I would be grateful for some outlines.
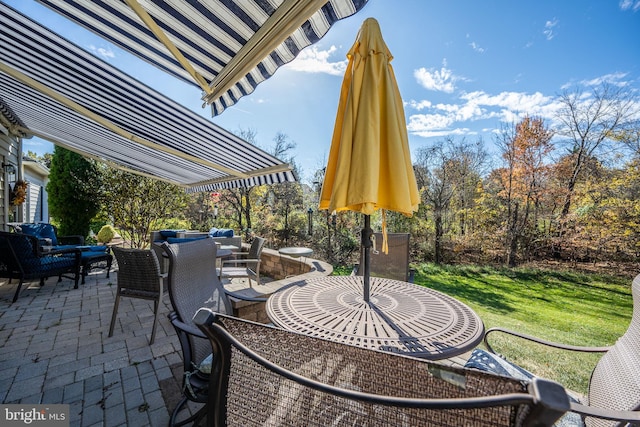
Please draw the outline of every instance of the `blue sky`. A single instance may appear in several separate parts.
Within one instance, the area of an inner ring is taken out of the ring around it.
[[[546,118],[551,125],[559,93],[576,85],[589,86],[603,81],[640,91],[640,0],[586,0],[496,1],[370,0],[361,12],[336,24],[320,42],[304,50],[295,61],[278,70],[275,75],[212,121],[233,132],[249,129],[256,131],[259,146],[269,152],[277,132],[285,133],[297,146],[292,154],[302,170],[302,181],[310,181],[315,170],[324,167],[329,150],[347,52],[365,18],[374,17],[379,21],[385,41],[394,56],[392,64],[404,102],[411,151],[448,136],[473,142],[481,136],[490,152],[496,130],[528,114]],[[5,0],[8,4],[182,104],[209,118],[211,110],[202,108],[199,89],[180,82],[133,57],[32,1]],[[36,138],[24,141],[24,149],[41,153],[53,151],[52,145]]]

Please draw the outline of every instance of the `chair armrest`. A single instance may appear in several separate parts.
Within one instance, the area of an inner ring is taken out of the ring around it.
[[[249,254],[249,252],[243,252],[239,251],[239,252],[232,251],[232,259],[243,259],[243,257],[247,257]]]
[[[571,411],[584,416],[591,416],[597,418],[618,421],[624,421],[635,424],[640,421],[640,411],[620,411],[601,408],[588,406],[574,402],[570,402]]]
[[[241,259],[237,260],[231,259],[233,260],[223,260],[222,263],[222,268],[226,265],[250,264],[254,264],[256,265],[258,264],[262,261],[258,259]]]
[[[552,342],[529,335],[498,327],[494,327],[486,331],[484,338],[484,344],[491,353],[497,354],[490,345],[488,341],[488,337],[490,333],[499,332],[503,333],[551,347],[571,351],[597,353],[605,353],[611,348],[610,346],[604,347],[599,347],[577,346]]]
[[[46,250],[42,247],[38,246],[38,256],[42,257],[45,256],[50,256],[62,254],[68,254],[75,253],[77,258],[80,258],[82,251],[78,248],[71,248],[55,249],[55,247]]]
[[[208,339],[201,330],[195,326],[189,325],[181,321],[176,318],[171,318],[171,322],[174,327],[190,335],[205,339]]]
[[[265,302],[269,299],[267,298],[248,297],[229,291],[225,290],[225,294],[228,296],[239,299],[244,301],[257,302]]]

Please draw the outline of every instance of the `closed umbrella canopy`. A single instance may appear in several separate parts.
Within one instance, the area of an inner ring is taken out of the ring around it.
[[[402,101],[390,62],[393,58],[382,37],[378,23],[374,18],[368,18],[362,25],[355,43],[347,55],[349,60],[342,85],[338,109],[319,207],[333,211],[349,210],[369,215],[379,209],[390,210],[410,215],[417,210],[420,199],[411,160]]]
[[[372,18],[367,18],[364,22],[352,47],[347,56],[349,60],[342,86],[334,131],[322,189],[319,208],[334,211],[349,210],[365,214],[365,225],[362,235],[362,244],[364,252],[364,300],[369,301],[369,255],[372,231],[369,225],[369,215],[379,209],[396,211],[410,216],[417,210],[420,199],[411,160],[402,101],[390,62],[393,58],[382,37],[378,22]],[[386,229],[383,216],[383,233],[385,237],[382,249],[386,252]]]

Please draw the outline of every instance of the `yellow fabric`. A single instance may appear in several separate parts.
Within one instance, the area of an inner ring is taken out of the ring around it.
[[[364,22],[352,47],[347,56],[349,60],[342,86],[334,131],[320,199],[319,208],[334,211],[350,210],[369,215],[379,209],[391,210],[411,216],[417,210],[420,199],[411,160],[402,101],[390,62],[393,58],[382,37],[378,23],[374,18],[368,18]]]

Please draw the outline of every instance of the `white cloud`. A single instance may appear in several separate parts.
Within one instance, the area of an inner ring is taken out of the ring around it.
[[[412,100],[406,103],[406,105],[408,105],[414,109],[418,111],[422,110],[426,108],[430,108],[432,105],[431,101],[426,100],[418,101]]]
[[[414,70],[414,76],[419,84],[428,90],[439,91],[447,93],[452,93],[455,89],[455,82],[461,79],[460,77],[453,75],[452,71],[444,65],[440,70],[421,68]]]
[[[336,62],[330,62],[329,59],[337,50],[336,46],[332,46],[327,50],[321,50],[316,46],[312,46],[306,49],[304,49],[291,63],[284,65],[291,70],[312,73],[324,73],[339,76],[343,75],[348,63],[347,59]]]
[[[624,87],[631,84],[627,81],[622,80],[627,76],[627,73],[617,72],[601,76],[590,80],[586,80],[582,82],[584,85],[591,86],[597,86],[603,83],[611,84],[615,86]]]
[[[543,34],[544,34],[547,40],[551,40],[555,37],[554,28],[558,25],[558,21],[555,17],[553,20],[547,21],[546,21],[545,25],[545,29],[543,30]]]
[[[619,4],[620,9],[624,11],[631,10],[636,13],[640,8],[640,0],[621,0]]]
[[[538,117],[551,121],[555,115],[559,105],[553,97],[545,96],[538,92],[531,94],[515,92],[503,92],[496,95],[487,94],[483,90],[464,94],[459,97],[460,103],[447,104],[441,103],[425,107],[428,112],[409,116],[408,131],[417,136],[426,137],[449,135],[473,134],[465,124],[474,121],[495,119],[497,123],[516,123],[527,115]],[[421,104],[416,101],[411,101],[417,105]]]
[[[97,47],[94,45],[89,45],[88,47],[89,51],[93,52],[96,55],[102,57],[106,59],[114,58],[115,56],[114,52],[110,49],[102,47]]]
[[[481,47],[475,42],[471,42],[470,45],[474,51],[478,52],[479,53],[484,53],[485,51],[485,49]]]

